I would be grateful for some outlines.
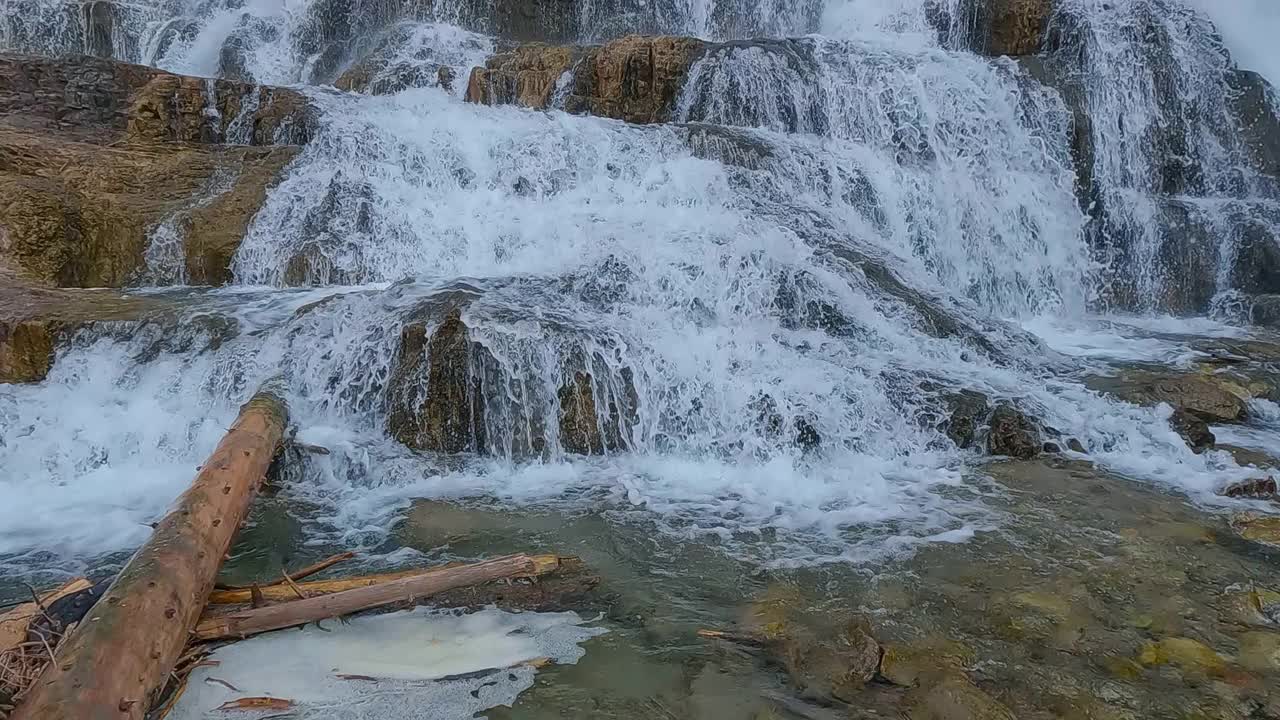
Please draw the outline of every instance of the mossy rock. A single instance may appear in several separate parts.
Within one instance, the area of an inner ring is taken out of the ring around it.
[[[1213,676],[1222,675],[1227,667],[1227,662],[1223,657],[1203,643],[1193,639],[1184,637],[1167,637],[1155,642],[1150,642],[1144,645],[1137,658],[1137,662],[1144,666],[1151,667],[1165,665],[1172,665],[1185,672],[1193,672]]]

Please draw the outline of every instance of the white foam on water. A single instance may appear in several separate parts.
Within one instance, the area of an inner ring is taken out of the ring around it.
[[[325,632],[313,627],[269,633],[218,648],[210,657],[219,664],[195,668],[187,682],[187,688],[169,715],[177,720],[235,717],[253,718],[280,713],[281,709],[219,711],[219,707],[242,698],[267,697],[292,701],[286,712],[298,718],[465,720],[488,708],[512,704],[517,696],[532,685],[536,671],[528,662],[546,659],[558,664],[576,664],[586,653],[581,644],[606,630],[587,626],[575,613],[510,613],[491,608],[468,614],[422,609],[354,617],[341,624],[332,620]]]

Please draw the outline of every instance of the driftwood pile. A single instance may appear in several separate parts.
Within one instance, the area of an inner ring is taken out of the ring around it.
[[[537,586],[553,586],[566,597],[595,585],[576,558],[519,554],[471,563],[319,582],[298,582],[354,556],[347,552],[290,573],[271,583],[241,587],[214,586],[221,565],[282,442],[288,415],[283,401],[262,390],[241,409],[240,416],[172,510],[109,586],[94,587],[80,579],[0,616],[0,717],[21,720],[139,720],[146,716],[163,717],[181,693],[186,674],[203,663],[211,642],[232,640],[368,610],[415,603],[434,596],[455,605],[504,604],[538,609],[549,595]],[[71,614],[57,612],[58,602],[71,606]],[[533,585],[531,580],[554,575],[555,579]]]

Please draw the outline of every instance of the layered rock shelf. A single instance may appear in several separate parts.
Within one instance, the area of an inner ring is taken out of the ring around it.
[[[144,256],[157,227],[169,220],[184,242],[178,270],[193,284],[223,284],[230,278],[229,262],[268,191],[308,137],[311,120],[307,103],[297,91],[178,76],[149,68],[93,58],[50,59],[2,53],[0,57],[0,196],[0,223],[6,241],[0,245],[0,261],[32,281],[64,287],[120,287],[137,281],[146,269]]]

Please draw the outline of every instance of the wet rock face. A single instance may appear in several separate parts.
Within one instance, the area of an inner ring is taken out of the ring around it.
[[[428,338],[426,325],[417,323],[406,326],[402,332],[400,356],[391,381],[393,392],[388,427],[393,437],[410,448],[450,453],[469,451],[479,452],[484,449],[484,418],[478,377],[471,374],[474,349],[458,311],[454,311]]]
[[[183,213],[187,272],[192,283],[220,284],[230,280],[229,263],[251,220],[280,173],[297,152],[296,148],[223,148],[213,151],[190,146],[164,147],[160,153],[148,147],[109,148],[99,145],[64,141],[46,134],[0,128],[0,153],[12,159],[0,176],[0,260],[9,263],[33,280],[64,287],[120,287],[132,281],[144,265],[144,254],[153,228],[175,213]],[[215,177],[230,170],[239,170],[227,189],[215,187]],[[209,203],[193,208],[193,200],[214,194]]]
[[[115,323],[140,321],[147,317],[161,314],[168,306],[166,299],[125,296],[111,290],[67,290],[33,286],[0,266],[0,383],[19,383],[38,382],[44,379],[53,365],[57,348],[61,341],[78,330],[102,321]]]
[[[1040,50],[1048,23],[1053,10],[1054,0],[976,0],[973,11],[978,29],[974,49],[992,56],[1006,55],[1013,56],[1034,54]]]
[[[0,118],[9,125],[65,132],[81,139],[108,142],[124,139],[136,141],[232,142],[257,145],[296,144],[310,139],[312,118],[304,97],[294,90],[175,75],[151,68],[96,58],[45,58],[0,52]]]
[[[142,268],[150,235],[159,224],[171,219],[183,235],[187,281],[199,284],[220,284],[230,280],[229,263],[252,218],[298,148],[288,143],[309,137],[306,101],[296,91],[182,77],[147,68],[93,58],[56,59],[0,54],[0,202],[0,261],[21,271],[29,278],[51,285],[120,287],[134,280]],[[242,146],[211,145],[239,138]]]
[[[1245,145],[1249,158],[1258,172],[1280,181],[1280,121],[1267,96],[1270,89],[1267,81],[1255,72],[1236,69],[1227,74],[1227,81],[1233,93],[1229,96],[1231,113],[1235,116],[1239,126],[1239,138]]]
[[[485,104],[514,104],[541,109],[551,105],[565,73],[572,70],[572,75],[564,86],[563,107],[568,112],[593,115],[640,123],[655,123],[669,121],[690,66],[706,51],[707,43],[695,38],[663,36],[655,37],[630,36],[595,47],[525,45],[489,58],[485,67],[473,69],[467,91],[468,101]]]
[[[413,321],[402,330],[399,357],[389,383],[388,433],[411,449],[448,453],[472,452],[494,454],[508,452],[519,456],[543,454],[551,445],[540,411],[546,401],[554,402],[558,412],[556,428],[561,449],[570,454],[592,455],[623,450],[628,444],[638,402],[626,371],[622,375],[628,386],[620,397],[602,390],[590,372],[574,370],[551,399],[525,395],[512,400],[509,380],[487,349],[473,340],[459,310],[454,309],[429,333],[427,322]]]
[[[1253,324],[1267,327],[1280,328],[1280,294],[1271,294],[1269,295],[1261,295],[1254,298],[1250,310],[1250,320]]]
[[[1034,458],[1041,451],[1042,445],[1039,439],[1039,431],[1035,423],[1025,414],[1008,404],[1001,404],[992,412],[988,437],[988,452],[992,455],[1001,455],[1024,459]]]
[[[12,324],[0,322],[0,383],[15,383],[38,382],[46,376],[53,363],[56,331],[47,323],[28,321]]]

